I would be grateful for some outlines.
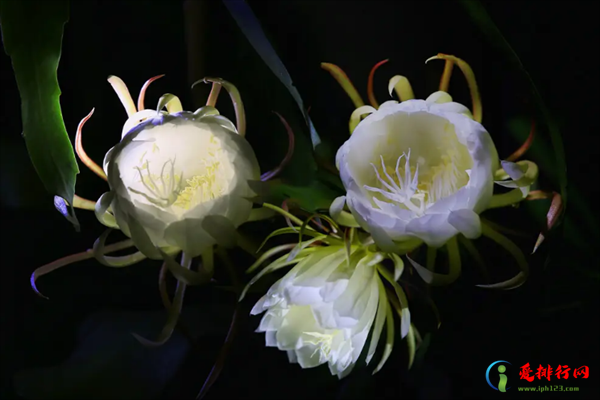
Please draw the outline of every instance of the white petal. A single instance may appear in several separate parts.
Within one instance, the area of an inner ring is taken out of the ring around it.
[[[328,282],[320,288],[320,294],[324,302],[331,302],[338,298],[346,289],[348,285],[349,281],[348,279],[339,279],[332,282]]]
[[[316,345],[311,344],[307,344],[301,348],[296,350],[295,352],[297,359],[297,361],[302,368],[313,368],[323,364],[327,360],[321,360],[320,350],[319,352]]]
[[[305,305],[318,304],[322,302],[323,300],[320,293],[321,288],[317,287],[299,286],[289,285],[284,290],[284,294],[289,304],[301,306]]]
[[[282,310],[278,309],[272,309],[267,312],[263,317],[261,321],[257,330],[259,332],[276,331],[284,324],[285,320],[285,316],[287,313]]]
[[[277,347],[276,331],[266,331],[265,334],[265,345],[268,347]]]
[[[440,247],[446,243],[450,238],[457,234],[457,230],[447,222],[448,216],[447,214],[434,214],[432,215],[425,215],[419,218],[413,219],[407,226],[407,233],[413,234],[421,239],[430,246],[435,247]]]
[[[265,307],[265,303],[267,299],[267,295],[263,295],[259,300],[254,306],[251,311],[250,313],[251,315],[255,315],[259,314],[263,312],[268,308]]]
[[[298,361],[296,356],[296,352],[292,350],[288,350],[287,353],[289,362],[292,363],[297,363]]]
[[[372,297],[373,283],[375,275],[374,269],[371,265],[375,262],[381,261],[381,257],[377,254],[368,254],[360,260],[349,282],[346,290],[334,303],[334,307],[341,317],[346,317],[354,319],[358,322],[368,308]]]
[[[305,270],[300,272],[295,278],[293,284],[296,286],[311,286],[320,289],[325,284],[329,277],[340,265],[346,258],[345,250],[331,246],[333,249],[326,251],[320,251],[327,255],[325,256]]]
[[[292,306],[286,316],[286,323],[278,330],[276,336],[279,350],[298,350],[302,345],[301,335],[307,331],[314,331],[319,329],[313,316],[309,306]]]
[[[473,118],[470,110],[465,106],[459,103],[453,102],[448,102],[441,104],[434,104],[433,109],[437,111],[448,112],[459,114],[461,114],[471,119]]]
[[[466,237],[470,239],[475,239],[481,236],[481,223],[479,215],[473,211],[469,209],[459,209],[461,210],[452,211],[448,217],[448,223],[450,224]]]
[[[336,329],[340,327],[335,317],[335,312],[331,303],[323,303],[312,307],[313,314],[319,326],[325,329]]]

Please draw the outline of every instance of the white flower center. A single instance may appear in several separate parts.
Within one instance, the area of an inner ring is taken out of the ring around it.
[[[140,201],[149,203],[171,213],[179,216],[198,205],[210,201],[223,195],[227,191],[232,173],[224,151],[219,142],[213,135],[204,132],[205,136],[201,143],[190,143],[189,147],[177,141],[184,139],[173,132],[167,132],[160,135],[171,135],[171,137],[157,135],[152,143],[144,144],[129,152],[127,157],[130,161],[122,163],[121,175],[129,192]]]
[[[363,185],[366,190],[381,194],[385,200],[414,212],[418,215],[422,215],[429,206],[438,200],[452,194],[465,184],[468,177],[466,171],[458,169],[456,160],[459,154],[455,149],[448,149],[447,153],[441,156],[440,164],[430,167],[423,173],[419,174],[419,165],[426,165],[426,161],[423,157],[419,157],[417,162],[412,168],[410,163],[411,149],[409,148],[407,153],[403,153],[397,158],[394,169],[386,165],[383,156],[380,155],[380,166],[371,163],[377,178],[378,187]],[[400,165],[403,157],[405,161],[403,166]]]

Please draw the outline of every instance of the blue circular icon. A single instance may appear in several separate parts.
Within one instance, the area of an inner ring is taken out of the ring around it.
[[[503,360],[499,360],[492,363],[488,368],[486,372],[486,380],[489,386],[493,388],[494,390],[498,390],[498,388],[494,386],[491,382],[489,378],[489,373],[491,368],[498,363],[506,363],[510,365],[512,365],[512,364],[508,362]],[[509,387],[505,388],[507,389],[511,388]]]

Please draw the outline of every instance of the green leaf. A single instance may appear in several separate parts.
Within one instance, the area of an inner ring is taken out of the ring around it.
[[[57,69],[61,54],[63,28],[69,17],[69,1],[32,0],[34,1],[0,1],[0,22],[4,47],[11,59],[21,99],[21,106],[23,133],[30,158],[47,191],[66,200],[69,204],[73,204],[76,176],[79,172],[72,145],[66,130],[62,116],[59,98],[61,94],[57,77]],[[71,206],[71,211],[74,217],[74,212]]]
[[[223,2],[252,46],[271,70],[275,74],[290,93],[300,109],[304,117],[309,128],[313,148],[318,155],[325,158],[330,150],[323,144],[307,112],[302,99],[297,89],[293,84],[291,77],[289,73],[265,34],[258,20],[251,9],[245,1],[241,0],[223,0]]]
[[[567,198],[567,170],[564,147],[558,125],[550,112],[547,108],[532,78],[523,65],[518,56],[504,37],[491,18],[481,3],[477,0],[459,0],[473,21],[488,38],[490,42],[506,55],[506,56],[515,67],[520,70],[530,83],[530,87],[536,104],[539,110],[542,114],[549,131],[552,145],[555,155],[555,160],[558,180],[563,203],[563,210],[566,210]]]
[[[287,199],[288,203],[292,203],[297,205],[304,210],[313,213],[324,210],[328,211],[330,206],[334,199],[343,193],[336,191],[320,181],[314,179],[311,183],[305,186],[298,186],[285,183],[278,181],[272,181],[265,183],[267,187],[263,196],[262,195],[260,200],[274,204],[280,204]]]

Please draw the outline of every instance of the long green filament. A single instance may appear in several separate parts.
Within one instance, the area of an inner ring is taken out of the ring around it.
[[[95,210],[96,202],[81,197],[77,195],[74,195],[73,202],[73,207],[81,209],[91,210]]]
[[[448,92],[449,84],[453,69],[454,63],[452,60],[446,59],[445,65],[442,77],[440,81],[439,90],[444,92]]]
[[[378,306],[376,317],[370,344],[365,362],[368,366],[374,355],[381,336],[382,331],[385,323],[387,309],[389,306],[385,288],[381,279],[378,276],[377,281],[379,293]]]
[[[166,261],[163,263],[159,272],[159,291],[161,299],[165,308],[165,309],[169,310],[172,304],[169,298],[166,283],[167,272],[169,271]]]
[[[510,191],[506,193],[494,195],[492,197],[488,209],[499,208],[509,206],[518,203],[524,199],[523,193],[521,189],[517,188]]]
[[[387,326],[386,335],[386,341],[383,354],[381,359],[379,363],[373,372],[373,374],[379,372],[386,362],[391,354],[393,349],[395,332],[393,315],[391,307],[390,308],[389,303],[385,310],[386,314],[386,328]]]
[[[33,272],[30,278],[30,283],[33,290],[40,296],[47,299],[49,299],[38,291],[36,284],[36,280],[40,277],[62,267],[84,260],[94,258],[95,254],[94,250],[90,249],[89,250],[71,255],[54,261],[38,268]],[[133,246],[133,241],[130,239],[107,246],[104,249],[104,253],[108,253],[122,250]]]
[[[203,271],[196,272],[191,270],[187,267],[183,266],[179,263],[170,255],[166,253],[161,249],[159,249],[160,253],[165,261],[167,267],[177,280],[191,286],[198,285],[202,285],[208,283],[210,280],[210,276]]]
[[[265,207],[271,209],[288,218],[299,226],[303,226],[303,221],[289,212],[284,210],[281,208],[269,203],[263,203],[263,207]],[[308,229],[312,229],[309,225]]]
[[[207,106],[216,107],[216,103],[221,90],[222,86],[220,83],[214,82],[213,81],[210,93],[206,104]]]
[[[398,306],[395,307],[398,314],[401,319],[401,337],[404,338],[408,333],[410,325],[410,310],[408,304],[408,300],[404,291],[402,287],[395,281],[390,273],[383,266],[379,265],[377,267],[378,272],[391,284],[394,290],[396,297],[399,302]],[[389,299],[394,300],[394,298],[392,297]]]
[[[460,68],[467,81],[472,100],[473,119],[478,122],[482,122],[482,105],[477,83],[473,72],[468,63],[454,56],[440,53],[428,59],[426,63],[434,59],[442,59],[447,61],[451,61]]]
[[[408,368],[409,370],[412,366],[415,358],[416,349],[416,345],[415,330],[414,324],[411,324],[408,333],[407,337],[408,357]]]
[[[173,301],[168,311],[167,321],[156,341],[152,341],[144,338],[136,333],[132,333],[133,336],[144,345],[152,347],[160,346],[167,342],[171,336],[177,324],[182,307],[186,288],[186,284],[178,280]],[[181,261],[182,267],[189,270],[192,262],[192,258],[183,253]]]
[[[459,237],[459,241],[467,251],[473,259],[478,267],[486,282],[489,282],[490,277],[489,276],[489,272],[481,255],[471,240],[468,239],[461,235]]]
[[[77,154],[80,159],[90,170],[103,179],[107,182],[107,177],[103,169],[90,158],[85,151],[82,144],[82,129],[86,122],[90,119],[94,112],[93,108],[90,113],[80,121],[76,131],[75,144],[75,150]]]
[[[448,252],[449,266],[449,274],[444,274],[436,273],[429,270],[407,256],[407,258],[411,263],[421,278],[427,283],[433,286],[439,286],[451,284],[460,276],[461,270],[461,260],[456,237],[452,237],[446,244]]]
[[[348,77],[342,69],[336,65],[329,63],[321,63],[321,67],[325,70],[329,72],[340,85],[353,102],[356,109],[364,105],[364,102],[356,89]]]
[[[109,228],[115,229],[119,229],[119,227],[114,216],[108,210],[114,197],[114,192],[110,191],[112,192],[107,192],[102,195],[101,196],[95,205],[94,210],[98,221]]]
[[[202,259],[202,263],[200,267],[204,270],[205,273],[212,277],[214,273],[214,250],[212,246],[211,246],[201,254]]]
[[[293,244],[286,244],[274,247],[263,253],[246,271],[246,273],[251,273],[254,271],[268,259],[276,254],[286,250],[291,250],[297,245],[292,243]]]
[[[288,261],[288,255],[284,255],[274,261],[262,270],[255,276],[253,277],[243,290],[238,301],[242,301],[250,288],[253,285],[262,277],[267,274],[288,266],[296,264],[300,262],[305,259],[307,254],[314,251],[314,249],[306,249],[301,252],[292,260]]]
[[[146,259],[145,255],[139,251],[130,255],[114,257],[104,256],[107,252],[105,242],[112,229],[107,229],[95,242],[93,246],[93,255],[101,264],[110,267],[115,267],[117,268],[129,266]]]
[[[197,83],[202,82],[206,83],[210,82],[213,83],[217,83],[224,87],[229,94],[234,107],[234,111],[236,116],[237,131],[240,136],[244,137],[246,132],[246,120],[243,102],[240,94],[237,88],[231,83],[220,78],[213,78],[207,77],[202,80],[197,81],[192,84],[192,89]]]
[[[494,241],[510,253],[515,259],[521,270],[516,276],[508,280],[494,284],[486,285],[477,285],[480,287],[498,289],[503,289],[507,290],[516,288],[522,285],[525,281],[529,272],[529,267],[526,259],[523,253],[515,243],[501,234],[491,228],[488,224],[482,223],[482,234]]]

